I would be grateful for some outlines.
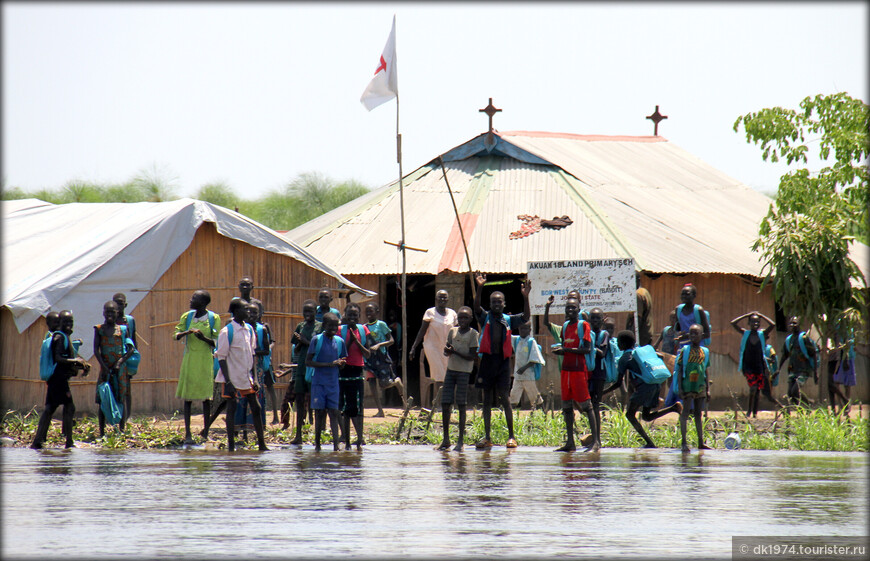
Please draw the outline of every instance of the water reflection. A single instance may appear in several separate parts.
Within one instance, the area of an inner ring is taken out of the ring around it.
[[[379,558],[496,556],[501,557],[656,557],[729,556],[731,535],[836,534],[861,535],[868,524],[868,460],[864,454],[801,454],[716,450],[685,454],[670,450],[604,450],[597,454],[557,454],[548,449],[437,452],[428,447],[369,446],[361,453],[286,449],[266,453],[195,450],[118,452],[97,450],[45,451],[2,449],[4,536],[0,552],[5,557],[219,557],[233,551],[273,557],[375,556]],[[94,540],[107,533],[124,539]]]

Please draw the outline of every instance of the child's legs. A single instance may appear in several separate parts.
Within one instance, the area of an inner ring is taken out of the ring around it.
[[[185,400],[183,403],[183,409],[185,432],[185,439],[189,439],[191,436],[191,429],[190,427],[191,423],[192,401]]]
[[[58,406],[57,404],[47,404],[40,416],[36,433],[31,446],[39,446],[46,440],[50,426],[52,417]]]
[[[689,403],[687,399],[680,414],[680,426],[682,447],[684,450],[688,448],[687,443],[686,433],[687,429],[687,420],[690,413],[691,407],[689,407]]]
[[[326,417],[326,409],[314,409],[314,440],[316,448],[319,449],[320,447],[322,430],[324,429]]]
[[[637,412],[640,407],[638,403],[630,400],[625,415],[629,422],[635,430],[642,438],[645,442],[647,447],[654,447],[654,443],[645,431],[637,418]],[[645,420],[647,416],[651,414],[648,407],[644,407],[642,415]]]
[[[596,427],[600,427],[601,422],[600,419],[600,406],[603,390],[604,380],[594,379],[596,380],[589,380],[588,386],[589,390],[591,405],[592,406],[596,423]]]
[[[261,409],[261,406],[257,398],[258,397],[256,393],[250,393],[245,396],[253,417],[253,422],[257,436],[258,445],[261,450],[265,448],[264,435],[264,427]]]
[[[484,423],[485,438],[490,440],[491,430],[491,409],[494,398],[495,388],[483,388],[483,397],[482,416]]]
[[[563,404],[563,409],[562,411],[565,424],[567,437],[565,446],[559,450],[570,451],[576,449],[574,434],[574,415],[573,402],[569,401]]]
[[[228,449],[232,451],[235,446],[234,438],[235,428],[236,400],[233,396],[226,399],[226,408],[225,419],[227,435]]]
[[[104,414],[101,408],[98,403],[98,421],[99,431],[100,437],[103,437],[105,432],[106,419]]]
[[[511,404],[515,407],[519,407],[524,391],[524,386],[522,381],[514,377],[513,383],[510,392],[509,398]]]
[[[380,390],[378,386],[378,380],[374,377],[367,380],[368,389],[372,396],[379,414],[384,412],[383,411],[382,405],[380,397]]]
[[[339,420],[340,412],[336,407],[335,409],[328,409],[327,412],[329,419],[330,424],[330,428],[332,435],[334,450],[339,450]]]
[[[503,407],[509,440],[514,438],[514,427],[512,409],[509,397],[509,388],[508,383],[497,389],[497,395]]]
[[[71,399],[64,404],[62,419],[62,434],[65,436],[68,443],[72,443],[73,433],[73,420],[76,409],[72,399]]]
[[[696,432],[698,439],[698,449],[705,448],[704,441],[704,437],[702,421],[702,413],[706,399],[703,397],[694,398],[694,412],[693,410]]]
[[[600,445],[600,437],[598,420],[591,400],[588,400],[580,403],[581,410],[585,412],[589,422],[594,444]]]
[[[543,399],[540,393],[534,380],[528,380],[523,382],[523,386],[524,390],[530,401],[530,404],[532,408],[539,406],[543,403]]]
[[[295,397],[295,406],[296,426],[295,433],[296,437],[293,441],[301,441],[302,435],[302,429],[305,421],[306,405],[306,395],[297,393]],[[289,409],[288,411],[288,417],[285,423],[285,427],[289,426]]]

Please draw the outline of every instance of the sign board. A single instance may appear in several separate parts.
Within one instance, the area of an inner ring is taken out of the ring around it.
[[[637,306],[636,295],[635,266],[633,257],[625,259],[602,259],[536,262],[528,262],[528,278],[531,282],[530,304],[531,314],[542,315],[547,301],[550,295],[556,297],[550,313],[559,314],[564,313],[564,305],[570,290],[578,290],[581,308],[588,310],[595,307],[601,308],[605,313],[616,312],[635,312]]]

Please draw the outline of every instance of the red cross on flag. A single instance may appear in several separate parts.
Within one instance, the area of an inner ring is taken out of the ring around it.
[[[398,96],[396,61],[395,36],[395,14],[394,16],[391,31],[381,56],[376,67],[374,76],[361,96],[360,101],[368,111]]]

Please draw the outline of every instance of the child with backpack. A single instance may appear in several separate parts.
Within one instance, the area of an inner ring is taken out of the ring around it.
[[[311,341],[315,335],[322,331],[322,324],[315,319],[316,301],[309,299],[304,302],[302,309],[303,322],[298,323],[291,338],[293,346],[292,359],[296,365],[293,378],[288,386],[282,405],[281,416],[284,430],[289,429],[289,405],[291,398],[294,403],[296,412],[296,434],[290,444],[299,446],[303,443],[302,432],[307,406],[311,400],[311,377],[312,373],[306,365],[306,359]]]
[[[235,425],[236,399],[245,399],[251,412],[257,436],[259,450],[263,451],[267,450],[264,439],[264,425],[262,421],[260,405],[256,398],[258,386],[253,377],[255,344],[253,329],[246,322],[249,314],[246,302],[240,298],[233,298],[228,309],[233,318],[219,333],[217,346],[215,353],[220,369],[215,379],[221,386],[221,396],[226,399],[226,426],[228,451],[235,451]]]
[[[613,383],[616,373],[613,368],[608,369],[608,360],[610,356],[610,334],[603,328],[604,314],[602,308],[596,307],[589,311],[590,336],[592,347],[586,358],[589,375],[588,383],[590,397],[597,425],[600,430],[600,404],[602,400],[605,384],[609,381]]]
[[[597,451],[600,446],[600,436],[589,393],[588,376],[586,357],[592,348],[591,331],[588,323],[578,318],[580,310],[578,299],[568,298],[565,307],[565,322],[561,331],[561,345],[553,350],[554,354],[563,356],[561,371],[561,397],[567,436],[565,445],[555,451],[560,452],[572,452],[576,450],[574,434],[574,405],[576,404],[580,410],[586,413],[594,440],[584,451]]]
[[[818,383],[817,363],[818,359],[818,347],[815,341],[805,332],[801,331],[799,317],[793,316],[789,319],[788,327],[789,335],[785,337],[781,362],[776,376],[788,360],[788,387],[787,394],[791,404],[796,405],[803,403],[810,404],[810,400],[804,395],[801,389],[811,375],[815,383]]]
[[[705,400],[709,398],[709,388],[710,378],[709,373],[710,353],[708,348],[701,345],[705,328],[698,324],[693,324],[688,330],[689,344],[683,347],[676,358],[674,375],[677,381],[680,397],[684,402],[680,415],[680,426],[682,441],[681,451],[686,452],[690,451],[686,439],[687,419],[689,412],[693,410],[699,450],[710,449],[704,442],[704,437],[701,416]]]
[[[57,408],[63,405],[62,422],[62,434],[65,438],[65,448],[74,447],[72,427],[75,410],[68,379],[75,376],[81,371],[83,376],[87,375],[91,365],[78,355],[70,337],[73,331],[74,321],[72,311],[64,310],[59,314],[55,313],[55,318],[49,324],[49,329],[55,327],[48,339],[49,352],[45,364],[41,364],[41,377],[48,376],[46,380],[47,389],[44,409],[40,417],[36,433],[30,447],[34,449],[41,449],[47,437],[53,415]]]
[[[661,352],[672,355],[676,354],[675,334],[676,310],[670,310],[668,323],[662,330],[658,338],[653,345],[658,351],[661,344]]]
[[[461,306],[457,313],[457,321],[459,325],[451,328],[448,332],[444,350],[444,355],[448,357],[447,367],[441,396],[443,439],[437,450],[446,451],[450,446],[449,428],[453,402],[455,402],[458,410],[458,441],[453,451],[462,451],[464,447],[468,382],[477,358],[479,332],[470,327],[472,319],[472,310],[466,306]]]
[[[322,322],[323,316],[327,313],[332,313],[337,317],[340,323],[342,317],[339,310],[330,306],[332,299],[332,291],[328,288],[324,288],[319,291],[317,298],[319,304],[315,311],[315,321]]]
[[[644,421],[649,422],[669,413],[682,411],[682,405],[679,401],[664,409],[657,410],[661,383],[669,377],[669,372],[655,352],[654,347],[648,346],[635,348],[635,336],[632,331],[624,330],[617,335],[616,342],[621,353],[616,367],[617,378],[613,385],[605,390],[605,394],[622,387],[623,379],[627,379],[630,395],[628,405],[625,414],[628,421],[645,442],[645,448],[656,448],[655,444],[643,428],[637,418],[638,409],[641,409],[641,417]]]
[[[249,313],[251,317],[250,325],[254,328],[257,346],[255,356],[258,380],[261,376],[265,392],[272,406],[273,419],[271,424],[279,424],[275,389],[275,377],[272,365],[272,355],[271,350],[275,343],[269,324],[262,321],[262,313],[259,307],[255,310],[249,305]]]
[[[743,374],[747,381],[750,391],[746,415],[757,417],[759,394],[763,394],[767,399],[779,407],[782,407],[772,395],[769,376],[770,372],[767,367],[766,353],[767,341],[775,327],[775,323],[759,312],[752,311],[733,319],[731,323],[733,328],[741,335],[738,370]],[[768,323],[767,327],[763,331],[760,327],[762,318]],[[741,327],[740,322],[746,318],[748,329]]]
[[[357,450],[361,450],[361,446],[365,444],[363,434],[363,425],[364,369],[365,359],[370,358],[371,352],[368,345],[369,331],[367,327],[358,323],[361,311],[359,305],[351,303],[345,307],[344,322],[339,328],[339,335],[345,344],[347,351],[347,357],[346,362],[339,375],[339,406],[341,410],[342,418],[341,428],[345,443],[346,449],[350,449],[350,429],[351,423],[357,435],[357,439],[355,443]]]
[[[184,339],[185,346],[176,393],[176,397],[184,400],[185,444],[192,444],[191,426],[192,402],[197,399],[203,401],[203,430],[200,434],[203,438],[207,438],[211,401],[213,394],[214,372],[214,349],[221,328],[220,317],[206,308],[211,300],[209,292],[204,290],[197,290],[192,295],[189,302],[190,309],[182,315],[175,329],[175,340]]]
[[[321,434],[324,428],[327,414],[329,418],[334,450],[339,451],[339,369],[345,366],[348,353],[342,338],[336,335],[339,327],[339,319],[335,314],[328,312],[323,315],[323,332],[314,336],[309,346],[306,358],[306,366],[312,371],[311,382],[311,407],[315,415],[315,451],[321,451]]]
[[[103,307],[104,324],[95,326],[94,345],[94,354],[100,366],[95,403],[102,405],[100,390],[101,384],[108,383],[115,401],[122,408],[118,426],[122,433],[125,429],[126,421],[129,417],[130,389],[130,378],[127,370],[126,361],[135,352],[135,347],[126,345],[127,338],[126,326],[121,326],[116,323],[119,313],[119,309],[116,303],[110,300],[105,303]],[[101,438],[105,436],[106,413],[101,405],[98,412],[99,433]]]
[[[395,373],[392,359],[387,349],[394,344],[392,332],[387,323],[379,319],[379,307],[377,303],[372,302],[366,305],[365,311],[368,322],[366,326],[372,343],[370,348],[371,352],[370,358],[366,361],[365,372],[366,379],[378,410],[374,417],[385,417],[381,402],[381,392],[396,386],[404,402],[405,397],[404,386],[401,379]]]
[[[510,385],[510,358],[513,352],[511,341],[512,331],[531,318],[528,297],[532,285],[528,279],[522,283],[521,292],[523,296],[523,312],[519,314],[504,314],[505,298],[503,293],[499,291],[492,292],[490,296],[490,311],[484,310],[480,304],[482,291],[486,281],[486,275],[476,272],[475,279],[477,286],[474,302],[474,310],[478,317],[478,322],[481,327],[479,348],[480,362],[478,370],[477,386],[483,390],[483,400],[482,415],[484,423],[484,438],[476,444],[476,449],[483,450],[492,449],[491,430],[491,409],[497,400],[503,406],[508,433],[506,448],[514,448],[518,446],[514,433],[513,414],[509,397]]]
[[[263,334],[261,329],[259,334],[257,329],[259,313],[259,308],[255,303],[245,302],[247,317],[245,323],[250,327],[253,334],[255,347],[254,358],[254,363],[252,371],[253,379],[256,383],[256,400],[260,407],[260,420],[265,428],[266,422],[266,408],[265,373],[261,367],[258,354],[260,347],[258,336]],[[255,430],[255,425],[253,417],[253,410],[249,410],[246,399],[236,399],[235,430],[242,430],[243,441],[247,441],[248,430]]]
[[[540,407],[543,403],[543,399],[537,387],[536,382],[540,377],[545,361],[541,351],[541,347],[531,334],[531,322],[521,323],[518,329],[519,336],[512,336],[512,342],[514,354],[514,372],[513,383],[510,395],[510,400],[513,407],[518,409],[524,392],[528,398],[532,408]]]
[[[682,287],[680,296],[681,302],[674,310],[675,319],[673,324],[674,330],[675,347],[676,354],[684,347],[690,344],[689,331],[691,325],[697,324],[702,326],[703,332],[702,344],[709,347],[711,330],[709,320],[709,313],[696,303],[697,289],[692,283],[687,283]],[[664,406],[669,406],[680,399],[676,379],[672,378]]]

